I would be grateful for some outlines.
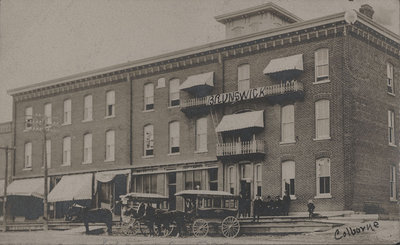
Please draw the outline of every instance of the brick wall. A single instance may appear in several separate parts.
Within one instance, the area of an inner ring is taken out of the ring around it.
[[[68,93],[30,100],[18,102],[16,104],[16,158],[15,163],[16,177],[39,176],[43,174],[42,165],[42,147],[41,136],[36,132],[28,131],[24,131],[25,115],[25,108],[32,105],[34,114],[39,113],[43,115],[44,111],[44,104],[48,103],[52,103],[52,116],[62,121],[63,105],[63,101],[70,98],[72,102],[72,112],[71,116],[72,122],[70,125],[64,125],[49,134],[48,139],[50,139],[52,144],[51,155],[51,167],[48,174],[74,173],[73,172],[120,168],[130,165],[129,154],[130,142],[129,133],[130,87],[128,82],[115,83],[83,90],[75,91]],[[105,132],[110,129],[115,130],[115,162],[105,162]],[[92,133],[92,164],[82,164],[83,160],[83,136],[87,133]],[[106,98],[105,100],[106,92],[110,90],[115,90],[115,117],[106,119],[105,116]],[[62,162],[62,156],[63,138],[67,136],[71,136],[71,166],[61,166]],[[93,121],[86,122],[82,122],[84,111],[84,96],[90,94],[93,96]],[[23,170],[24,166],[24,144],[29,141],[32,142],[32,170]]]

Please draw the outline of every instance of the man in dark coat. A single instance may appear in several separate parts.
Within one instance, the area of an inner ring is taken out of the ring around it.
[[[314,213],[315,206],[312,200],[310,199],[308,202],[307,206],[309,214],[309,218],[311,219],[313,217]]]
[[[283,198],[283,215],[284,215],[288,216],[290,205],[291,199],[288,191],[286,189],[285,194],[285,196]]]
[[[267,215],[267,216],[271,216],[273,214],[272,210],[273,212],[273,206],[274,204],[272,199],[271,196],[267,196],[266,202],[266,206],[267,210],[266,209]]]
[[[253,222],[255,222],[255,218],[257,217],[257,222],[259,222],[260,212],[261,214],[263,203],[260,196],[256,196],[256,198],[253,203]]]

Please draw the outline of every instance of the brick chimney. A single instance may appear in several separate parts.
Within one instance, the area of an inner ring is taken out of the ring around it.
[[[361,13],[372,19],[373,17],[374,12],[373,8],[370,5],[366,4],[362,4],[359,10],[360,14]]]

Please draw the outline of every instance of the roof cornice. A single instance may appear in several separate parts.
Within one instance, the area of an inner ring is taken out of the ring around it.
[[[33,90],[47,88],[45,87],[58,85],[92,77],[101,76],[108,76],[116,74],[119,74],[125,70],[132,70],[139,67],[160,63],[169,63],[169,62],[185,56],[194,56],[198,54],[204,54],[208,52],[217,52],[225,50],[227,48],[244,43],[281,35],[316,27],[334,23],[344,21],[344,12],[309,20],[300,22],[299,22],[268,30],[243,36],[218,41],[202,45],[176,51],[167,53],[160,55],[134,61],[131,61],[107,67],[60,78],[8,90],[8,94],[12,96],[20,93],[24,93]],[[394,41],[400,45],[400,36],[390,31],[384,27],[374,22],[367,17],[357,12],[359,18],[356,20],[361,23],[375,30],[381,35]]]

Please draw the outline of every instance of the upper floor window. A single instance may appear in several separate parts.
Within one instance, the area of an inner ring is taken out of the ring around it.
[[[238,67],[238,91],[242,91],[250,89],[250,65],[248,64],[243,64]]]
[[[395,116],[394,111],[390,110],[388,110],[388,143],[391,145],[395,145],[394,130],[394,118]]]
[[[179,123],[178,121],[174,121],[169,124],[169,139],[170,153],[179,153],[180,149],[180,130]]]
[[[291,197],[294,197],[295,193],[295,162],[293,161],[286,161],[282,163],[282,196],[284,196],[286,192],[287,191]]]
[[[27,142],[26,144],[25,142],[25,146],[24,151],[25,149],[24,158],[24,168],[29,169],[27,168],[32,168],[32,144],[31,142]]]
[[[169,92],[170,106],[179,106],[180,104],[180,92],[179,87],[180,83],[179,79],[171,79],[169,85]]]
[[[144,127],[144,155],[147,156],[152,156],[154,153],[154,138],[153,129],[153,125],[148,125]]]
[[[329,196],[331,192],[331,184],[330,163],[330,159],[328,158],[321,158],[316,161],[317,185],[317,195],[324,196],[324,195]]]
[[[108,117],[115,116],[115,91],[108,91],[106,94],[106,116]]]
[[[62,165],[69,166],[71,165],[71,137],[64,137],[63,140],[63,161]]]
[[[387,65],[387,89],[388,93],[390,93],[394,94],[394,82],[393,77],[394,79],[393,73],[394,75],[393,70],[393,65],[390,63],[385,64]]]
[[[114,161],[115,157],[115,132],[114,130],[110,130],[106,132],[106,149],[105,160],[108,161]]]
[[[205,118],[200,118],[196,120],[196,151],[199,152],[203,152],[207,151],[207,117],[203,117]]]
[[[315,82],[317,82],[325,80],[329,80],[329,53],[328,49],[327,49],[323,48],[325,49],[320,49],[315,52]]]
[[[68,99],[64,101],[64,107],[63,120],[64,124],[71,124],[71,101],[72,100]]]
[[[93,114],[93,102],[92,95],[86,95],[84,98],[84,112],[83,119],[84,121],[88,121],[92,120]]]
[[[396,172],[396,168],[395,166],[391,166],[390,169],[390,200],[396,200]]]
[[[145,107],[144,110],[153,110],[154,108],[154,85],[151,83],[147,84],[146,84],[144,88],[144,103]]]
[[[320,100],[316,102],[315,103],[315,117],[316,123],[315,121],[316,127],[316,139],[329,139],[330,137],[330,104],[329,100]]]
[[[46,125],[51,125],[52,123],[52,104],[50,103],[48,103],[44,105],[44,112],[46,123]]]
[[[283,107],[282,108],[282,112],[281,121],[282,125],[281,126],[281,141],[284,142],[294,142],[295,140],[294,127],[294,105],[287,105]]]
[[[46,140],[46,156],[47,168],[50,168],[51,166],[51,140]]]
[[[32,107],[28,107],[26,108],[25,109],[25,129],[31,129],[33,125],[33,111]]]
[[[84,135],[84,144],[83,159],[83,163],[87,164],[92,162],[92,134],[88,133]]]

